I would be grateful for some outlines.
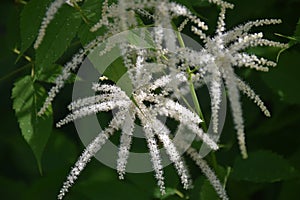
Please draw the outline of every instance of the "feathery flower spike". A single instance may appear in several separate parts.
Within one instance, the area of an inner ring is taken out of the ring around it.
[[[244,126],[244,122],[242,114],[242,106],[241,108],[239,89],[257,104],[266,116],[270,116],[269,112],[261,100],[247,84],[245,84],[234,72],[234,66],[240,67],[244,66],[261,71],[268,71],[268,66],[274,67],[277,64],[264,58],[259,58],[254,55],[250,55],[242,51],[249,47],[262,46],[269,46],[281,48],[284,48],[288,45],[264,39],[262,33],[255,33],[251,34],[247,32],[253,27],[281,23],[281,20],[272,19],[268,19],[252,21],[237,27],[232,30],[226,31],[225,26],[225,13],[227,8],[233,8],[233,5],[224,1],[216,0],[211,0],[209,1],[219,6],[221,10],[219,16],[216,30],[216,34],[212,37],[207,36],[201,29],[201,27],[192,26],[190,30],[200,37],[205,44],[204,49],[199,52],[189,52],[197,55],[199,61],[190,59],[195,56],[189,55],[186,59],[195,66],[200,66],[198,69],[205,72],[205,76],[209,78],[211,82],[210,93],[211,93],[212,109],[212,117],[214,126],[213,131],[217,131],[218,116],[217,114],[219,109],[221,89],[220,84],[221,79],[223,79],[228,92],[228,97],[230,101],[234,123],[240,148],[243,158],[247,158],[247,153],[245,143]],[[204,60],[203,57],[206,53],[212,59]]]
[[[162,194],[165,194],[164,172],[158,142],[161,142],[174,166],[185,189],[191,186],[190,174],[180,154],[181,146],[172,140],[172,134],[168,126],[161,122],[159,116],[171,118],[178,122],[178,132],[182,133],[187,138],[196,135],[213,150],[217,150],[218,146],[214,140],[200,128],[201,119],[193,110],[191,106],[179,103],[178,98],[191,91],[188,84],[203,85],[205,79],[209,80],[209,90],[211,97],[211,107],[213,130],[217,134],[219,121],[218,116],[220,110],[222,81],[224,81],[231,107],[233,119],[242,156],[247,157],[242,110],[240,99],[240,91],[250,98],[261,110],[267,116],[271,116],[260,97],[240,78],[234,73],[234,67],[244,67],[266,72],[271,67],[276,67],[275,62],[249,54],[243,50],[251,47],[260,46],[268,46],[284,48],[285,44],[264,39],[262,33],[249,33],[250,28],[281,23],[281,20],[273,19],[265,19],[248,22],[226,31],[226,9],[233,9],[234,5],[222,0],[209,0],[209,2],[217,5],[220,9],[216,30],[214,36],[208,36],[205,32],[209,27],[184,6],[168,0],[157,1],[153,0],[119,0],[115,3],[109,4],[109,0],[103,0],[101,18],[90,30],[94,32],[103,27],[107,30],[104,34],[99,36],[74,55],[71,61],[66,64],[62,72],[55,81],[55,86],[50,89],[47,99],[38,114],[42,115],[63,86],[73,71],[77,69],[88,54],[107,41],[106,46],[97,54],[103,56],[115,47],[120,47],[122,58],[133,87],[130,97],[119,86],[95,83],[92,88],[96,94],[92,96],[73,101],[68,107],[70,113],[56,124],[59,127],[75,120],[104,111],[117,110],[109,125],[89,144],[72,169],[57,198],[62,199],[90,160],[101,148],[115,131],[121,130],[120,143],[117,162],[117,171],[120,179],[124,179],[136,120],[140,120],[145,136],[158,186]],[[154,24],[153,41],[155,49],[141,49],[131,44],[109,38],[111,36],[138,26],[141,21],[135,17],[139,15],[147,18]],[[191,27],[191,31],[203,41],[204,47],[197,51],[183,45],[178,49],[177,45],[179,38],[173,31],[172,20],[178,17],[185,18],[177,30],[181,31],[187,27]],[[189,148],[186,152],[196,163],[207,177],[219,196],[223,200],[228,199],[225,189],[207,164],[193,148]],[[61,6],[65,3],[73,6],[82,0],[56,0],[50,5],[43,19],[34,47],[36,50],[42,42],[48,26]]]

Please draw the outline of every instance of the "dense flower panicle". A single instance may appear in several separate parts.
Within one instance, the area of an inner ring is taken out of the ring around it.
[[[46,110],[47,108],[51,103],[55,97],[56,95],[64,85],[66,81],[70,77],[71,73],[71,71],[75,69],[83,62],[84,56],[86,53],[85,51],[81,50],[80,49],[79,53],[74,55],[71,61],[67,63],[62,71],[62,73],[56,78],[55,83],[56,85],[53,87],[51,89],[48,93],[48,95],[42,107],[38,113],[38,115],[42,115]]]
[[[211,101],[212,122],[213,127],[213,131],[214,133],[218,133],[218,131],[219,119],[218,119],[221,101],[221,73],[217,70],[213,70],[212,73],[212,77],[210,81],[210,91],[212,100]],[[210,67],[213,69],[216,67],[214,66]]]
[[[99,42],[108,39],[107,43],[104,50],[98,53],[99,55],[103,55],[111,50],[115,46],[119,44],[119,42],[114,40],[109,40],[108,36],[120,32],[128,27],[132,26],[136,23],[128,23],[128,20],[123,23],[123,28],[113,25],[118,23],[122,20],[127,19],[129,14],[125,12],[127,8],[130,11],[140,10],[146,8],[158,8],[152,17],[155,19],[159,19],[155,25],[158,27],[154,37],[157,39],[156,47],[159,48],[162,39],[165,39],[167,44],[173,44],[175,43],[173,32],[168,32],[164,34],[163,33],[165,26],[171,27],[170,22],[171,18],[167,16],[170,11],[176,16],[183,15],[189,18],[192,22],[196,24],[204,30],[207,30],[207,26],[197,18],[190,13],[187,8],[172,2],[165,1],[161,3],[153,0],[149,1],[144,1],[140,0],[135,2],[131,1],[122,0],[117,4],[108,5],[107,1],[103,1],[102,13],[102,17],[99,22],[90,30],[95,31],[104,26],[106,26],[108,30],[104,35],[100,36],[85,46],[83,51],[79,51],[69,63],[67,63],[63,72],[56,80],[56,85],[50,91],[47,99],[39,112],[39,116],[43,114],[51,103],[56,95],[64,85],[64,82],[68,79],[71,74],[71,71],[76,69],[82,62],[84,58],[88,53],[92,52],[94,48],[98,46]],[[38,46],[42,41],[46,28],[53,18],[57,11],[65,1],[56,0],[56,1],[52,3],[47,12],[39,32],[41,33],[37,38],[35,46]],[[166,37],[159,39],[162,35],[171,35],[173,39]],[[124,10],[124,16],[118,13],[119,10]],[[108,24],[108,19],[112,20],[112,22]],[[175,50],[174,44],[172,46],[173,50]],[[43,26],[44,22],[48,25]]]
[[[85,150],[79,158],[72,169],[63,185],[63,186],[58,196],[58,199],[62,199],[67,192],[68,192],[68,190],[74,183],[83,169],[84,169],[86,165],[90,160],[101,148],[106,142],[111,135],[122,126],[122,123],[125,117],[126,111],[123,110],[118,112],[116,117],[112,119],[112,120],[109,125],[103,132],[99,133],[97,137],[87,146]]]
[[[235,55],[235,58],[237,61],[236,65],[239,67],[245,66],[250,68],[255,69],[258,71],[268,72],[269,70],[269,68],[265,66],[275,67],[276,65],[276,63],[263,58],[258,58],[258,57],[254,55],[250,55],[243,53]]]
[[[251,28],[256,27],[267,25],[273,25],[282,23],[283,22],[279,19],[263,19],[261,20],[251,21],[244,24],[245,25],[240,25],[231,30],[227,31],[226,34],[223,35],[223,38],[224,42],[228,44],[233,41],[248,34],[248,32]]]
[[[189,174],[183,160],[182,159],[178,152],[176,147],[173,143],[169,136],[170,132],[167,128],[163,126],[162,122],[156,119],[152,125],[152,127],[154,131],[160,140],[161,141],[162,141],[164,146],[166,150],[168,155],[169,155],[170,159],[174,164],[179,175],[184,188],[187,189],[191,187],[191,183]],[[157,129],[157,127],[162,127],[162,129]]]
[[[40,28],[39,31],[37,38],[34,45],[34,48],[37,49],[41,43],[46,33],[46,30],[48,26],[54,17],[58,10],[66,1],[67,0],[55,0],[50,6],[47,11],[45,17],[44,17]]]
[[[136,114],[135,112],[131,113],[128,112],[126,116],[126,120],[122,128],[122,132],[120,141],[120,145],[118,155],[117,166],[117,170],[119,174],[119,178],[122,179],[124,179],[125,169],[126,171],[126,166],[128,159],[130,151],[130,148],[132,140],[132,135],[134,127],[135,115]]]
[[[239,90],[240,90],[256,103],[257,105],[266,116],[269,117],[271,116],[270,113],[264,104],[264,103],[256,93],[244,82],[241,79],[237,78],[237,80],[236,80],[238,84]]]
[[[209,0],[210,3],[213,3],[219,6],[224,8],[228,8],[233,9],[234,5],[225,1],[219,0]]]
[[[223,186],[215,174],[209,166],[206,161],[202,159],[199,155],[199,154],[194,148],[190,147],[187,151],[186,153],[193,159],[200,168],[205,176],[206,176],[211,184],[215,189],[215,190],[219,197],[223,200],[227,200],[229,199]]]
[[[167,154],[174,165],[185,189],[191,187],[191,179],[184,161],[181,157],[181,146],[172,140],[172,131],[158,118],[162,116],[173,119],[179,123],[177,133],[182,133],[186,138],[196,135],[213,150],[217,150],[218,146],[215,140],[201,129],[200,125],[202,121],[191,106],[180,103],[179,98],[191,92],[191,87],[208,83],[208,87],[211,98],[211,107],[213,132],[218,133],[222,83],[224,81],[231,108],[239,145],[243,158],[247,157],[242,110],[240,99],[240,91],[250,98],[261,110],[267,116],[271,116],[260,97],[241,79],[234,73],[234,67],[244,67],[266,72],[272,67],[276,66],[275,62],[244,52],[247,48],[259,46],[267,46],[285,48],[285,44],[264,39],[262,33],[248,33],[252,28],[266,25],[279,24],[282,20],[272,19],[263,19],[249,22],[226,31],[225,21],[227,9],[232,9],[234,5],[222,0],[208,0],[220,8],[215,34],[211,36],[207,35],[208,26],[184,6],[167,0],[158,1],[154,0],[122,0],[109,4],[109,0],[104,0],[102,4],[101,19],[91,27],[90,31],[94,32],[104,26],[106,32],[98,37],[73,56],[72,60],[66,64],[61,74],[56,78],[55,85],[51,89],[45,102],[38,114],[42,115],[71,74],[78,68],[88,54],[94,51],[98,47],[102,47],[98,54],[101,58],[116,47],[120,49],[123,61],[133,88],[130,94],[125,93],[121,87],[114,85],[96,83],[91,87],[95,91],[95,95],[73,101],[68,107],[70,113],[56,124],[59,127],[75,120],[104,111],[116,111],[109,125],[89,144],[72,169],[57,198],[62,199],[91,158],[97,153],[115,131],[121,130],[120,142],[117,163],[117,170],[120,179],[124,179],[136,120],[141,122],[158,185],[163,195],[165,191],[164,176],[162,161],[157,142],[161,142]],[[137,27],[140,22],[136,17],[137,15],[150,20],[154,27],[151,33],[132,31],[134,35],[144,40],[148,33],[152,38],[151,48],[141,48],[132,43],[127,43],[113,35]],[[185,151],[196,163],[207,177],[221,199],[227,200],[228,198],[224,188],[214,173],[193,147]],[[60,7],[65,3],[74,6],[81,0],[55,0],[49,7],[42,22],[34,47],[36,49],[42,43],[47,27]],[[202,40],[203,48],[196,50],[186,47],[181,40],[180,32],[188,27]],[[178,17],[183,20],[177,28],[179,32],[174,32],[172,20]]]
[[[155,139],[152,127],[147,124],[143,124],[143,128],[147,142],[148,147],[150,152],[153,168],[155,172],[155,176],[157,180],[157,183],[159,187],[162,194],[165,194],[165,189],[163,172],[163,168],[160,157],[156,139]],[[145,120],[144,120],[142,121],[147,121]]]
[[[249,98],[254,99],[254,101],[267,116],[270,115],[263,103],[248,85],[241,80],[237,81],[238,80],[234,72],[233,67],[241,67],[243,66],[252,68],[261,71],[268,71],[268,66],[275,67],[276,63],[263,58],[259,58],[256,56],[241,52],[247,48],[258,46],[269,46],[281,48],[284,48],[288,45],[264,39],[262,33],[255,33],[251,34],[247,32],[253,27],[281,23],[281,20],[272,19],[268,20],[268,19],[252,21],[237,27],[232,30],[226,31],[224,21],[226,8],[231,8],[234,7],[222,1],[210,1],[221,7],[216,30],[216,35],[212,37],[206,35],[201,29],[201,27],[192,26],[190,30],[200,37],[205,44],[205,48],[201,52],[193,52],[193,54],[198,54],[199,70],[207,72],[207,77],[210,77],[212,85],[210,89],[212,105],[212,117],[214,124],[214,131],[217,131],[217,115],[219,107],[221,90],[220,86],[220,75],[225,82],[225,85],[228,91],[228,97],[230,101],[234,121],[240,147],[243,157],[246,159],[247,155],[244,138],[244,124],[242,114],[242,109],[240,103],[239,90],[242,90]],[[203,59],[199,58],[201,54],[208,54],[213,59],[207,60],[203,65]],[[193,60],[193,64],[197,67],[197,59]],[[218,73],[211,70],[216,66]]]
[[[111,124],[108,128],[110,130],[122,129],[117,164],[117,169],[120,179],[124,178],[125,171],[130,149],[135,118],[137,116],[141,121],[145,134],[152,161],[156,179],[162,193],[166,192],[165,191],[162,162],[159,154],[156,137],[161,141],[165,148],[167,154],[177,170],[184,188],[189,188],[191,184],[188,172],[180,155],[175,144],[171,141],[170,131],[167,126],[158,119],[158,115],[164,115],[179,121],[182,126],[186,126],[189,130],[200,137],[207,145],[216,150],[219,146],[205,133],[198,127],[201,120],[198,116],[180,104],[165,96],[168,92],[167,91],[157,94],[153,93],[153,86],[148,78],[148,83],[135,89],[132,95],[133,101],[119,88],[113,85],[97,84],[93,84],[93,90],[102,92],[92,97],[87,97],[73,102],[69,106],[71,114],[67,115],[64,119],[57,123],[57,127],[85,116],[99,112],[112,110],[116,108],[120,110],[113,119],[117,118],[117,125],[113,126],[116,122]],[[77,177],[79,173],[77,169],[76,175],[71,171],[70,176],[72,181],[68,179],[64,185],[60,195],[61,198]],[[133,74],[140,77],[143,73],[148,74],[147,70],[136,67],[137,72]],[[163,81],[160,85],[162,89],[171,82],[170,77],[167,81]],[[155,105],[145,106],[144,101],[152,102]],[[97,150],[85,150],[91,152],[95,152],[99,150],[102,146],[95,146]],[[126,114],[119,114],[123,109]]]
[[[79,50],[77,54],[75,54],[69,62],[65,64],[61,74],[55,79],[55,86],[52,87],[48,93],[48,95],[41,109],[39,110],[38,115],[40,116],[44,114],[47,109],[48,106],[50,106],[55,97],[64,86],[66,81],[70,78],[71,74],[78,69],[83,62],[87,54],[93,52],[95,48],[99,46],[100,41],[103,41],[107,36],[106,34],[102,36],[99,36],[95,39],[86,45],[84,48]],[[105,51],[109,51],[106,49],[102,50]]]
[[[166,116],[173,118],[177,120],[181,123],[185,125],[188,129],[194,133],[200,138],[207,144],[209,145],[211,149],[217,150],[219,148],[218,147],[214,141],[197,126],[201,121],[200,119],[194,119],[196,118],[194,117],[199,118],[198,116],[189,110],[183,107],[179,104],[172,101],[167,100],[163,105],[158,106],[157,112]],[[162,99],[161,102],[165,102]]]

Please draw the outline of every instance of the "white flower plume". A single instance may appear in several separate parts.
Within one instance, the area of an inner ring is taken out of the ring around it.
[[[158,115],[164,115],[180,122],[181,126],[185,126],[191,131],[196,134],[209,146],[214,150],[218,149],[217,144],[206,134],[198,127],[201,120],[198,116],[183,106],[171,99],[165,96],[166,92],[159,94],[154,93],[152,89],[156,89],[155,85],[149,84],[135,89],[130,99],[118,86],[102,84],[93,84],[93,90],[102,92],[100,94],[85,98],[72,102],[69,106],[71,113],[63,119],[57,123],[58,127],[82,117],[104,111],[107,111],[115,109],[119,110],[114,117],[108,128],[98,135],[87,148],[84,153],[79,159],[72,170],[59,195],[59,198],[62,198],[67,190],[76,179],[80,172],[92,156],[100,149],[103,144],[113,132],[113,130],[122,129],[119,152],[117,163],[117,170],[119,174],[119,178],[123,179],[125,174],[127,159],[128,159],[134,125],[135,117],[140,119],[145,133],[145,137],[147,141],[156,178],[161,191],[163,194],[165,189],[164,182],[163,169],[155,135],[162,142],[170,159],[174,164],[181,179],[182,184],[186,189],[190,187],[190,180],[188,172],[180,155],[175,145],[170,138],[170,129],[158,119]],[[166,87],[171,80],[163,76],[155,81],[161,87]],[[154,104],[149,106],[145,105],[145,101]],[[135,72],[136,76],[144,72]],[[137,71],[143,68],[136,68]],[[85,155],[89,158],[84,158]],[[110,134],[106,134],[108,131]]]
[[[214,127],[214,131],[217,132],[218,115],[217,114],[219,109],[221,89],[220,84],[222,79],[224,80],[230,102],[234,122],[240,148],[243,158],[247,158],[247,154],[245,142],[244,126],[244,122],[242,114],[242,107],[241,107],[239,90],[246,94],[251,100],[252,98],[266,116],[270,116],[269,112],[262,101],[247,84],[237,77],[237,76],[234,72],[234,67],[246,67],[258,70],[259,71],[268,71],[268,67],[272,67],[276,66],[276,63],[272,61],[252,55],[242,51],[250,47],[261,46],[269,46],[281,48],[284,48],[288,45],[264,39],[262,33],[248,33],[252,27],[281,23],[281,20],[273,19],[267,19],[252,21],[237,27],[232,30],[226,31],[225,26],[225,13],[227,8],[233,8],[233,6],[222,1],[210,1],[220,6],[220,12],[217,25],[216,34],[211,37],[206,35],[203,31],[203,26],[193,25],[192,26],[191,30],[203,40],[205,46],[202,52],[192,52],[193,56],[189,56],[185,54],[186,59],[196,67],[198,64],[198,69],[207,73],[206,76],[210,79],[211,83],[210,91],[212,96],[211,100],[212,116]],[[211,59],[203,59],[203,55],[208,54]],[[195,55],[198,55],[198,60],[194,59]]]
[[[244,124],[240,99],[240,91],[252,100],[266,116],[270,116],[270,112],[260,98],[248,84],[238,77],[234,70],[243,67],[265,72],[276,66],[275,62],[245,52],[247,48],[259,46],[269,46],[281,48],[285,48],[286,44],[264,39],[262,33],[248,33],[252,28],[266,25],[279,24],[282,20],[274,19],[263,19],[249,22],[229,30],[225,28],[226,9],[233,9],[234,5],[222,0],[207,0],[219,7],[220,11],[218,18],[216,30],[214,36],[208,36],[205,32],[209,27],[186,7],[177,3],[166,0],[159,1],[153,0],[119,0],[115,3],[110,4],[108,0],[104,0],[102,4],[101,19],[91,27],[90,31],[94,32],[103,27],[107,31],[82,48],[65,66],[61,74],[56,78],[55,85],[50,90],[44,104],[38,114],[42,115],[71,75],[72,71],[76,71],[88,54],[107,41],[105,47],[98,53],[101,57],[115,47],[120,47],[123,61],[133,87],[130,95],[124,92],[120,86],[95,83],[92,88],[96,95],[73,101],[68,107],[70,113],[56,124],[59,127],[78,119],[101,112],[116,111],[109,125],[89,144],[72,169],[57,198],[62,199],[90,160],[102,147],[117,130],[121,130],[120,142],[117,163],[117,170],[120,179],[124,179],[136,120],[140,120],[151,157],[152,165],[161,193],[165,193],[164,172],[158,142],[162,144],[175,167],[185,190],[191,186],[191,181],[188,170],[180,154],[180,145],[173,141],[172,131],[158,118],[162,116],[173,119],[178,122],[178,132],[184,133],[186,137],[196,135],[213,150],[217,150],[219,145],[204,131],[200,125],[202,121],[191,106],[179,104],[178,99],[183,95],[191,92],[191,86],[201,85],[205,80],[209,80],[209,90],[211,97],[211,107],[213,131],[218,133],[219,121],[218,116],[220,111],[222,82],[224,81],[231,108],[239,145],[243,157],[247,158]],[[131,44],[109,38],[119,33],[139,26],[141,18],[147,18],[154,27],[154,31],[150,34],[153,38],[153,49],[142,50]],[[196,163],[207,177],[221,199],[228,199],[225,189],[207,164],[193,148],[189,148],[186,152]],[[55,0],[49,7],[42,22],[34,47],[36,50],[42,42],[48,26],[54,18],[56,13],[64,3],[74,6],[82,0]],[[191,31],[201,39],[204,47],[197,51],[185,46],[181,40],[180,34],[174,33],[173,18],[184,19],[177,29],[182,32],[186,27],[191,27]],[[178,42],[181,48],[176,47]],[[141,16],[140,20],[135,16]]]

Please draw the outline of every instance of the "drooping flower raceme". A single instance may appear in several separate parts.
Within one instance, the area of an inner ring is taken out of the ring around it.
[[[190,187],[190,180],[188,172],[176,146],[171,139],[170,131],[166,125],[157,118],[160,114],[177,120],[181,126],[189,130],[183,134],[193,133],[203,140],[210,148],[214,150],[218,149],[217,144],[198,127],[201,120],[198,115],[168,97],[168,85],[173,79],[177,79],[177,83],[185,80],[184,75],[180,74],[176,76],[171,77],[167,75],[159,78],[153,82],[147,82],[133,89],[132,96],[128,97],[119,87],[105,84],[94,84],[92,89],[96,92],[101,92],[101,94],[85,98],[72,102],[69,106],[71,113],[64,119],[57,123],[57,127],[82,117],[104,111],[118,109],[112,120],[107,128],[96,137],[90,144],[75,165],[67,179],[59,195],[60,200],[72,184],[91,157],[95,155],[108,138],[117,130],[122,129],[117,164],[117,170],[119,174],[119,178],[123,179],[125,173],[126,165],[130,149],[134,128],[135,117],[140,119],[150,153],[153,166],[160,189],[163,194],[165,190],[163,172],[156,136],[161,141],[170,159],[174,164],[181,179],[182,184],[186,189]],[[137,67],[133,69],[134,79],[138,79],[141,77],[148,77],[148,81],[152,80],[151,73],[145,68],[141,67],[142,63],[137,63]],[[163,90],[159,93],[154,93],[158,87]],[[151,103],[147,106],[145,102]],[[138,58],[136,62],[140,62]]]
[[[115,111],[112,119],[108,126],[89,144],[72,169],[57,198],[62,199],[65,194],[89,161],[101,148],[117,130],[121,130],[120,143],[117,162],[117,169],[120,179],[124,178],[136,120],[140,120],[150,154],[157,183],[162,193],[165,191],[163,167],[159,151],[158,141],[162,143],[171,161],[173,162],[184,188],[189,188],[191,184],[189,174],[181,155],[182,146],[186,146],[184,140],[176,143],[172,139],[173,133],[158,117],[163,116],[173,119],[179,123],[177,131],[182,133],[187,138],[196,135],[213,150],[219,149],[216,143],[201,127],[202,120],[198,112],[193,110],[192,106],[181,104],[177,99],[182,95],[192,91],[195,85],[210,80],[209,89],[211,97],[211,107],[213,130],[217,134],[219,121],[218,114],[220,110],[222,81],[224,80],[231,108],[235,127],[242,156],[246,159],[247,155],[245,142],[244,125],[240,100],[240,90],[253,100],[266,116],[270,116],[269,112],[259,96],[240,78],[234,72],[235,67],[246,67],[262,71],[268,71],[268,67],[274,67],[276,63],[245,52],[246,48],[258,46],[270,46],[282,48],[286,45],[263,38],[263,33],[248,33],[252,27],[282,23],[276,19],[267,19],[252,21],[227,31],[225,27],[225,17],[226,9],[232,9],[234,5],[221,0],[209,0],[209,2],[221,7],[215,35],[209,36],[204,33],[209,28],[204,22],[189,11],[185,6],[166,0],[159,1],[153,0],[120,0],[116,3],[109,4],[108,0],[104,0],[101,13],[101,19],[89,30],[94,32],[104,26],[107,30],[104,34],[99,36],[80,50],[65,67],[62,73],[56,80],[56,85],[51,89],[43,106],[40,110],[39,115],[43,114],[70,75],[79,67],[87,55],[93,51],[112,35],[144,25],[141,18],[147,18],[154,31],[150,34],[152,38],[152,48],[147,50],[138,48],[133,44],[110,40],[98,54],[102,56],[115,47],[119,47],[122,53],[122,58],[133,89],[129,94],[118,86],[112,84],[94,83],[93,88],[95,95],[74,101],[69,106],[70,114],[57,123],[57,127],[86,116],[108,111]],[[194,148],[188,147],[186,152],[196,163],[209,180],[221,199],[228,199],[224,188],[214,173]],[[49,7],[44,18],[34,47],[38,48],[43,40],[47,27],[60,7],[65,3],[74,6],[78,0],[71,1],[55,0]],[[191,27],[191,31],[203,41],[203,48],[197,50],[186,47],[178,31],[182,31],[187,27]],[[171,30],[175,27],[172,20],[178,17],[185,18],[175,31]]]
[[[261,110],[266,116],[270,116],[269,112],[262,101],[249,86],[234,73],[234,67],[245,67],[255,69],[259,71],[268,71],[268,66],[271,67],[277,66],[275,62],[249,54],[243,51],[249,47],[262,46],[269,46],[281,48],[284,48],[288,45],[261,38],[264,34],[260,33],[248,33],[251,28],[266,25],[281,23],[281,20],[271,19],[267,19],[252,21],[237,27],[229,31],[225,31],[225,23],[224,21],[226,8],[230,8],[234,7],[226,4],[221,4],[221,9],[218,20],[216,33],[213,37],[208,36],[201,30],[202,26],[192,26],[191,30],[203,40],[205,47],[202,52],[193,52],[194,56],[192,58],[199,56],[204,52],[208,54],[213,58],[203,65],[199,65],[198,69],[202,72],[206,72],[211,81],[211,87],[210,89],[212,98],[211,99],[212,118],[214,123],[214,131],[217,132],[218,123],[217,114],[219,109],[221,89],[221,81],[224,80],[230,102],[235,128],[237,131],[238,141],[243,158],[247,158],[247,153],[245,144],[244,125],[242,114],[242,109],[240,101],[239,89],[257,104]],[[189,59],[189,56],[186,57],[196,65],[200,61]]]

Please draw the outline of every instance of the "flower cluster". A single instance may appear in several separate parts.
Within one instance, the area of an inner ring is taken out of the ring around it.
[[[103,41],[107,41],[104,49],[97,53],[102,56],[116,46],[120,48],[125,66],[133,87],[130,94],[126,93],[119,87],[113,84],[95,83],[92,88],[96,92],[94,96],[79,99],[71,103],[68,107],[71,113],[57,123],[57,127],[86,116],[106,111],[116,111],[109,125],[89,144],[72,169],[57,198],[62,199],[65,194],[91,159],[117,130],[121,130],[120,142],[117,163],[117,169],[120,179],[124,178],[134,130],[134,123],[138,119],[142,125],[158,185],[163,194],[165,190],[163,168],[159,150],[158,142],[162,143],[170,159],[174,164],[185,190],[191,186],[191,180],[180,150],[185,149],[187,154],[193,159],[210,181],[221,199],[228,199],[224,188],[214,173],[194,148],[186,146],[185,141],[175,143],[172,139],[173,135],[171,130],[160,120],[159,115],[174,119],[179,124],[177,129],[187,137],[195,135],[213,150],[217,150],[218,146],[215,140],[203,130],[201,116],[198,110],[194,111],[193,106],[180,104],[178,98],[187,93],[194,93],[196,108],[197,100],[194,87],[206,79],[210,81],[209,88],[211,96],[211,107],[213,131],[218,132],[220,104],[221,100],[221,86],[224,81],[231,107],[233,119],[242,156],[247,158],[242,110],[240,99],[240,91],[252,99],[266,116],[270,116],[269,112],[261,99],[234,71],[234,67],[246,67],[261,71],[268,71],[268,67],[274,67],[277,63],[245,52],[247,48],[257,46],[270,46],[283,48],[287,45],[265,39],[262,33],[249,33],[251,28],[261,26],[282,23],[276,19],[267,19],[252,21],[228,31],[225,28],[225,14],[227,9],[232,9],[234,5],[221,0],[209,0],[209,2],[217,5],[220,9],[216,31],[213,36],[206,35],[207,25],[184,6],[167,0],[158,1],[154,0],[120,0],[116,3],[109,4],[108,0],[104,0],[101,13],[101,19],[89,30],[93,32],[104,26],[107,31],[81,49],[65,67],[62,73],[56,80],[56,85],[49,91],[49,95],[40,111],[39,116],[43,114],[72,72],[78,68],[88,53],[93,52]],[[153,29],[152,33],[144,32],[139,33],[139,37],[145,38],[148,33],[152,36],[150,42],[153,48],[147,49],[141,49],[136,44],[113,40],[109,40],[109,36],[140,26],[137,16],[148,19],[152,21]],[[50,6],[44,18],[34,47],[38,48],[42,41],[48,25],[54,17],[58,9],[66,2],[73,7],[78,1],[55,0]],[[198,51],[185,46],[180,33],[188,27],[202,40],[204,47]],[[173,18],[183,17],[182,23],[174,31]]]

